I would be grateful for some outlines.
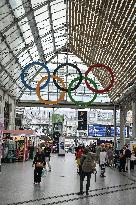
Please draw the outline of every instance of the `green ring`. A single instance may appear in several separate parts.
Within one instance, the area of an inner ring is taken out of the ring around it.
[[[94,101],[97,97],[97,93],[95,93],[93,99],[91,101],[87,102],[75,101],[72,96],[71,93],[71,89],[74,82],[79,81],[79,78],[81,77],[76,77],[78,78],[74,78],[69,85],[68,90],[68,94],[71,101],[75,103],[75,104],[79,106],[83,106],[88,107],[93,101],[94,103]],[[95,82],[91,79],[87,77],[84,77],[83,75],[82,79],[84,79],[90,81],[90,84],[91,82],[96,90],[97,88],[97,86]]]

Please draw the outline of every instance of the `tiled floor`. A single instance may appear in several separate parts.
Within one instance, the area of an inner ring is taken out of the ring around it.
[[[2,172],[0,175],[0,205],[14,204],[12,203],[27,205],[43,205],[41,204],[50,205],[56,204],[61,205],[99,205],[136,205],[136,188],[136,171],[132,172],[131,175],[125,174],[126,176],[121,175],[118,171],[108,168],[106,170],[106,178],[100,178],[99,173],[99,166],[98,168],[97,181],[94,180],[94,176],[92,176],[90,190],[88,198],[85,195],[80,197],[76,194],[79,191],[79,177],[76,172],[76,166],[74,158],[74,155],[69,153],[64,157],[59,157],[55,154],[51,156],[52,172],[48,172],[46,178],[43,178],[41,185],[33,185],[33,174],[32,161],[22,163],[6,164],[2,164]],[[58,197],[52,197],[54,196],[58,196],[63,194],[65,196]],[[66,197],[65,194],[71,194]],[[18,202],[23,202],[21,203],[16,203]],[[49,199],[42,199],[47,198]],[[71,193],[76,193],[72,194]]]

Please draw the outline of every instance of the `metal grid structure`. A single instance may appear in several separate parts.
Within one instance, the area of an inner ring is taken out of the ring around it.
[[[33,61],[38,61],[46,63],[51,67],[51,73],[58,64],[69,61],[78,65],[78,60],[82,67],[83,74],[91,64],[98,63],[102,63],[107,65],[112,68],[115,74],[116,81],[112,90],[108,94],[112,102],[117,101],[130,86],[135,86],[132,93],[135,93],[136,81],[135,52],[135,0],[75,0],[50,0],[46,1],[42,0],[1,0],[0,3],[0,53],[0,85],[2,89],[18,99],[26,98],[28,95],[31,100],[35,94],[24,87],[20,78],[21,71],[25,65]],[[36,66],[32,66],[26,76],[26,80],[31,85],[35,85],[37,81],[42,76],[46,74],[43,68]],[[105,71],[101,71],[96,68],[93,70],[94,78],[96,76],[100,85],[104,87],[109,83],[109,76]],[[49,98],[50,90],[52,90],[52,81],[49,86],[41,93],[47,99]],[[79,96],[84,95],[89,95],[88,91],[84,89],[83,83],[79,91]],[[61,74],[65,71],[62,69],[59,73],[67,85],[69,80],[65,72],[65,77]],[[52,99],[56,93],[58,99],[60,90],[54,88],[54,92],[51,94]],[[75,55],[75,59],[69,57]],[[73,73],[73,79],[77,74]],[[84,91],[84,93],[80,95],[80,91]],[[66,95],[65,100],[69,100]],[[107,94],[103,95],[107,98]]]
[[[78,1],[71,0],[69,3],[69,42],[70,50],[78,56],[89,66],[95,63],[103,63],[107,65],[113,69],[116,77],[116,81],[113,88],[109,93],[111,101],[115,101],[122,96],[128,87],[136,82],[136,75],[135,52],[135,35],[136,37],[135,28],[135,1],[123,0],[90,0],[92,1],[84,0],[76,0]],[[109,79],[106,74],[106,72],[101,71],[96,68],[94,71],[94,75],[96,75],[99,81],[105,88],[108,83]],[[135,91],[136,89],[136,83],[135,85]]]

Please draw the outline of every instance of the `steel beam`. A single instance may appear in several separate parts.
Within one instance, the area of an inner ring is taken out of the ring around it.
[[[21,16],[17,19],[15,19],[17,20],[13,22],[2,31],[2,33],[5,33],[6,32],[13,27],[16,23],[16,22],[20,22],[21,21],[30,14],[31,14],[32,10],[29,10],[28,12]],[[48,1],[46,1],[42,3],[37,5],[37,6],[33,8],[33,12],[34,11],[40,10],[39,9],[44,7],[44,6],[48,4]],[[55,0],[49,0],[52,2],[57,1]]]
[[[50,0],[48,0],[48,6],[49,16],[50,22],[50,26],[52,33],[52,40],[54,49],[54,53],[56,50],[55,39],[53,25],[53,21],[52,16],[51,7],[50,2],[51,4]]]
[[[136,82],[127,90],[126,91],[122,96],[123,97],[119,98],[119,100],[117,102],[118,104],[123,105],[128,104],[130,106],[129,102],[133,101],[131,100],[136,100]]]
[[[27,46],[21,49],[23,50],[20,50],[18,54],[15,55],[16,58],[18,58],[18,56],[19,56],[27,49],[31,48],[34,44],[34,42],[30,42],[32,43],[25,45]],[[49,31],[49,32],[42,36],[41,38],[43,38],[47,36],[53,32],[51,31]],[[6,67],[15,59],[11,59],[5,66]],[[64,28],[64,26],[62,26],[56,29],[53,30],[56,31],[62,28]],[[3,35],[3,32],[2,33]]]
[[[65,101],[62,102],[56,105],[46,105],[42,103],[41,103],[38,101],[34,101],[20,100],[22,101],[18,101],[17,104],[18,107],[37,107],[52,108],[66,108],[77,109],[81,108],[80,109],[82,108],[78,106],[69,102]],[[101,103],[97,102],[99,103],[92,103],[89,108],[92,109],[97,109],[110,110],[114,110],[114,106],[115,106],[113,103]],[[116,109],[119,109],[119,106],[117,105],[116,104]]]
[[[5,36],[0,32],[0,36],[2,40],[3,42],[4,40],[4,42],[9,50],[9,51],[12,55],[15,60],[18,64],[21,70],[21,65],[18,61],[18,58],[17,60],[11,48],[10,47],[10,46],[7,41]],[[22,89],[23,88],[19,86],[16,81],[12,76],[8,70],[7,72],[7,70],[4,65],[3,66],[0,62],[0,68],[1,66],[0,73],[3,71],[5,71],[7,74],[10,79],[11,77],[11,79],[14,83],[15,84],[19,87],[18,88]]]
[[[27,15],[28,23],[29,24],[34,40],[35,44],[37,48],[38,53],[41,61],[43,61],[43,62],[47,60],[45,59],[44,54],[44,49],[42,45],[41,38],[39,34],[39,28],[38,30],[36,19],[35,21],[34,11],[32,7],[31,1],[22,0],[22,2],[24,9],[26,13],[31,12]]]
[[[16,96],[15,96],[10,93],[9,92],[0,81],[0,88],[4,93],[8,93],[6,94],[12,98],[12,99],[16,100]]]

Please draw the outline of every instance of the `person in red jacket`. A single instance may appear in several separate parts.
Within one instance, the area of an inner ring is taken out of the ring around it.
[[[76,152],[76,159],[78,167],[78,172],[79,176],[81,172],[81,167],[80,160],[83,154],[83,148],[80,146],[79,146]]]

